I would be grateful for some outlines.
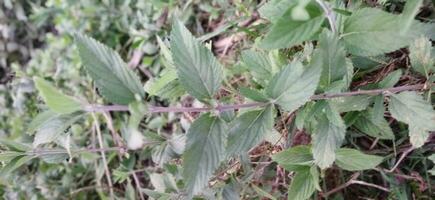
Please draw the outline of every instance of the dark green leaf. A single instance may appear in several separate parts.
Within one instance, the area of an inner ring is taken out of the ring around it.
[[[300,168],[300,166],[308,166],[313,164],[314,160],[311,151],[311,147],[307,146],[301,146],[298,146],[290,148],[273,155],[272,158],[277,163],[284,168],[290,171],[298,171],[296,170]]]
[[[272,62],[268,56],[265,52],[256,51],[252,50],[246,50],[242,52],[241,58],[248,69],[249,71],[257,82],[263,85],[267,85],[266,84],[272,77],[276,70],[273,69],[273,65]]]
[[[251,89],[243,87],[240,88],[240,93],[244,96],[248,98],[257,102],[267,102],[270,100],[265,95],[256,90]]]
[[[315,183],[316,178],[314,177],[313,176],[310,170],[310,167],[305,167],[303,171],[298,171],[294,177],[293,178],[288,191],[288,200],[305,200],[310,198],[316,189],[316,181]]]

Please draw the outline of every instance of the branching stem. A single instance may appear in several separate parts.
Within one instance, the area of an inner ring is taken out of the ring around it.
[[[361,90],[339,93],[327,93],[314,95],[309,99],[314,100],[330,99],[334,98],[345,97],[360,95],[377,95],[382,94],[385,96],[404,91],[426,90],[435,85],[435,84],[417,84],[381,89],[365,90]],[[270,104],[271,103],[257,102],[252,103],[241,104],[225,105],[220,105],[216,107],[169,107],[149,106],[149,113],[171,113],[190,112],[192,113],[214,111],[213,110],[220,112],[232,110],[238,110],[243,108],[262,107]],[[128,111],[128,106],[122,105],[89,105],[84,109],[89,112],[96,112],[119,111]]]

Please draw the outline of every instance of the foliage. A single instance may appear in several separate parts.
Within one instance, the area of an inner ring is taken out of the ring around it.
[[[354,198],[389,199],[430,198],[434,183],[431,177],[434,173],[434,141],[431,135],[435,130],[435,115],[432,92],[435,85],[433,49],[432,44],[434,24],[428,18],[434,14],[432,1],[385,1],[374,6],[365,1],[273,0],[259,4],[255,1],[189,1],[185,3],[174,1],[60,1],[48,0],[31,3],[23,1],[4,1],[0,16],[15,16],[19,21],[14,27],[26,22],[39,30],[46,26],[52,29],[41,33],[45,47],[35,47],[28,59],[0,59],[1,64],[7,63],[16,74],[16,79],[1,88],[0,137],[0,193],[6,199],[26,198],[45,199],[71,198],[84,199],[197,199],[286,199]]]

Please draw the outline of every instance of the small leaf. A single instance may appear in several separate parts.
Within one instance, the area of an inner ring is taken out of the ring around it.
[[[315,131],[312,137],[313,151],[314,162],[322,169],[325,169],[331,166],[335,160],[335,152],[341,145],[344,139],[345,135],[346,128],[339,114],[334,111],[330,109],[325,109],[327,114],[320,114]],[[334,119],[326,115],[339,115]]]
[[[273,25],[270,31],[266,35],[259,45],[261,48],[268,49],[274,49],[289,48],[293,46],[301,43],[305,41],[310,40],[313,36],[320,28],[324,20],[324,16],[321,15],[321,12],[315,4],[311,3],[306,8],[309,14],[311,19],[307,20],[308,21],[293,20],[291,16],[293,11],[292,7],[286,11],[284,15],[279,18]]]
[[[172,57],[177,70],[179,80],[188,93],[199,100],[203,101],[203,102],[213,98],[213,96],[219,89],[222,79],[222,67],[214,56],[212,52],[203,45],[195,38],[192,35],[180,21],[176,21],[173,25],[171,36],[171,47]]]
[[[265,136],[268,132],[272,131],[273,127],[273,107],[268,105],[265,109],[250,111],[244,113],[233,121],[230,126],[228,138],[227,152],[228,156],[239,155],[243,154],[258,144]]]
[[[0,171],[0,177],[9,177],[13,171],[17,169],[28,162],[34,158],[34,156],[20,156],[13,159],[3,167]]]
[[[272,78],[273,74],[273,68],[272,70],[273,65],[267,54],[263,52],[251,50],[246,50],[242,52],[241,57],[242,60],[256,81],[261,84],[264,85]]]
[[[316,184],[315,182],[316,178],[311,174],[310,167],[305,167],[303,171],[298,171],[294,177],[293,178],[288,191],[288,200],[305,200],[310,198],[316,189]]]
[[[290,171],[297,171],[302,166],[308,166],[312,165],[314,160],[311,152],[311,148],[309,146],[305,146],[301,145],[302,146],[298,146],[290,148],[273,155],[272,158],[277,163],[284,168]]]
[[[265,95],[256,90],[251,89],[243,87],[241,87],[240,90],[240,92],[243,96],[248,98],[254,101],[259,102],[267,102],[270,100]]]
[[[40,94],[49,108],[54,111],[58,113],[65,114],[74,112],[82,109],[82,104],[73,98],[62,93],[56,88],[48,82],[43,79],[38,77],[34,77],[34,79],[35,85]]]
[[[430,73],[434,71],[434,60],[431,55],[432,47],[432,43],[429,39],[425,37],[422,37],[417,39],[410,45],[409,49],[410,53],[409,55],[412,69],[427,77],[428,77]]]
[[[292,62],[277,74],[273,78],[270,82],[266,89],[267,95],[277,104],[287,111],[292,112],[300,107],[306,103],[314,93],[317,87],[321,71],[322,70],[314,66],[310,66],[306,68],[299,62]]]
[[[207,184],[213,173],[218,167],[220,163],[224,158],[225,154],[226,137],[227,129],[225,122],[219,118],[212,116],[208,113],[203,115],[193,122],[187,134],[187,140],[186,149],[183,155],[183,176],[186,186],[187,193],[190,197],[201,192]]]
[[[395,83],[396,85],[400,79],[400,78],[402,75],[402,70],[398,69],[398,70],[393,71],[388,74],[384,79],[377,84],[378,86],[378,88],[389,88],[394,87]]]
[[[139,79],[137,75],[131,70],[127,66],[118,54],[118,53],[90,37],[80,34],[75,34],[75,40],[82,62],[88,73],[94,81],[100,92],[109,102],[126,105],[136,100],[135,98],[135,94],[141,95],[139,96],[144,98],[145,94]]]
[[[49,143],[55,141],[66,129],[83,116],[83,112],[73,112],[75,113],[68,114],[56,115],[48,121],[47,121],[42,124],[37,128],[33,143],[33,147],[37,147],[39,145]]]
[[[411,140],[411,144],[416,148],[421,147],[428,138],[428,131],[435,131],[435,113],[432,107],[429,102],[425,101],[422,97],[415,92],[409,91],[391,95],[390,103],[388,108],[393,117],[399,121],[409,124],[409,129]]]
[[[374,56],[394,51],[407,45],[417,36],[424,33],[418,29],[401,34],[403,27],[401,16],[388,13],[376,8],[364,8],[354,12],[350,17],[346,18],[344,25],[344,30],[341,36],[345,42],[346,48],[349,52],[355,55],[366,56]]]
[[[359,130],[365,133],[370,136],[382,139],[390,139],[390,140],[395,138],[394,134],[390,127],[388,122],[383,117],[378,119],[375,118],[374,114],[375,110],[371,108],[371,110],[364,112],[362,112],[356,120],[353,125]]]
[[[341,168],[350,171],[357,171],[370,169],[374,168],[380,164],[383,160],[383,158],[378,156],[370,155],[365,154],[359,151],[354,149],[345,148],[341,148],[336,151],[336,164]]]

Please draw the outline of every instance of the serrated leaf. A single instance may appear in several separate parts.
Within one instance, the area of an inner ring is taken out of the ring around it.
[[[268,132],[272,131],[273,127],[273,106],[267,106],[266,108],[259,110],[249,111],[243,114],[237,118],[231,123],[229,131],[228,138],[227,152],[228,156],[240,155],[246,152],[258,144],[265,136]]]
[[[312,136],[312,148],[314,161],[321,169],[325,169],[331,166],[335,160],[335,152],[341,145],[345,137],[345,133],[346,129],[344,123],[338,113],[330,109],[326,109],[327,114],[320,114],[315,131]],[[334,119],[332,117],[328,117],[327,115],[335,116]],[[339,115],[337,117],[334,115]]]
[[[135,94],[141,95],[139,96],[144,98],[145,94],[141,82],[137,75],[131,70],[127,66],[121,58],[118,53],[101,43],[90,37],[80,34],[75,34],[75,43],[78,48],[80,57],[85,68],[88,73],[94,81],[100,92],[109,102],[126,105],[134,101],[135,101]]]
[[[309,146],[305,146],[301,145],[299,146],[293,147],[285,150],[273,155],[272,158],[277,163],[284,168],[290,171],[297,171],[302,166],[308,166],[312,165],[314,160],[311,151],[311,147]]]
[[[400,15],[391,14],[375,8],[364,8],[353,12],[354,13],[345,20],[344,29],[343,33],[341,36],[345,42],[346,48],[349,52],[355,55],[366,56],[374,56],[394,51],[407,45],[418,35],[422,34],[420,30],[407,31],[406,33],[401,34],[403,27]]]
[[[431,55],[432,47],[432,43],[428,38],[424,37],[421,37],[417,39],[410,45],[409,49],[410,53],[409,55],[412,69],[427,77],[428,77],[430,73],[434,71],[434,60]]]
[[[66,95],[62,93],[56,88],[51,84],[43,79],[38,77],[34,77],[34,79],[35,85],[41,96],[44,100],[44,101],[50,109],[58,113],[65,114],[74,112],[82,109],[82,107],[81,103],[72,97]]]
[[[288,200],[305,200],[310,198],[316,189],[316,185],[315,180],[316,180],[311,173],[310,168],[311,167],[305,167],[304,170],[298,171],[294,177],[293,178],[288,191]]]
[[[214,56],[212,52],[203,45],[194,37],[192,35],[180,21],[176,21],[173,25],[171,36],[171,47],[172,57],[177,70],[179,81],[189,94],[201,101],[206,101],[213,98],[213,96],[218,90],[221,84],[222,78],[223,68]]]
[[[201,116],[193,122],[187,133],[187,142],[185,151],[183,155],[183,176],[185,183],[185,187],[189,196],[195,195],[201,192],[207,184],[213,173],[218,167],[220,163],[225,157],[225,149],[227,134],[227,128],[225,122],[218,117],[212,116],[208,113]]]
[[[361,131],[370,136],[382,139],[394,139],[395,137],[393,132],[390,127],[388,122],[383,117],[378,119],[376,119],[374,113],[376,111],[371,109],[360,114],[353,124],[357,129]]]
[[[272,78],[273,74],[273,68],[272,70],[273,65],[267,54],[264,52],[257,51],[251,50],[246,50],[242,52],[241,57],[242,60],[256,81],[261,84],[264,85]]]
[[[314,66],[310,66],[306,68],[301,63],[296,61],[290,64],[273,77],[266,89],[266,94],[277,104],[287,111],[292,112],[298,108],[306,103],[314,93],[318,85],[319,79],[321,73],[321,69]]]
[[[337,35],[328,30],[329,29],[324,29],[319,38],[319,43],[317,48],[313,56],[313,59],[311,65],[316,65],[320,68],[322,68],[322,72],[319,84],[320,88],[326,88],[330,85],[335,81],[342,80],[346,74],[347,70],[346,69],[346,53],[344,49],[344,45]]]
[[[316,5],[312,4],[307,5],[307,10],[311,19],[305,21],[297,20],[292,19],[292,15],[293,7],[287,10],[284,15],[279,18],[273,25],[262,41],[260,42],[259,47],[266,49],[274,49],[289,48],[293,46],[301,43],[305,41],[310,40],[313,36],[320,28],[324,20],[324,16],[321,15],[321,12]]]
[[[369,155],[363,153],[359,151],[354,149],[345,148],[341,148],[336,151],[336,164],[341,168],[350,171],[357,171],[370,169],[374,168],[380,164],[383,160],[383,158],[379,156]]]
[[[248,98],[254,101],[259,102],[267,102],[270,100],[265,95],[256,90],[251,89],[243,87],[241,87],[239,91],[243,96]]]
[[[76,112],[68,114],[57,115],[39,126],[38,127],[36,131],[33,143],[33,147],[37,147],[39,145],[49,143],[54,141],[55,140],[63,134],[66,129],[83,116],[83,112],[78,111],[80,112]]]
[[[428,131],[432,131],[435,130],[435,113],[430,103],[424,100],[421,95],[411,91],[408,91],[397,94],[391,95],[389,106],[389,110],[393,117],[399,121],[409,124],[409,128],[411,143],[415,148],[421,147],[428,138]]]

